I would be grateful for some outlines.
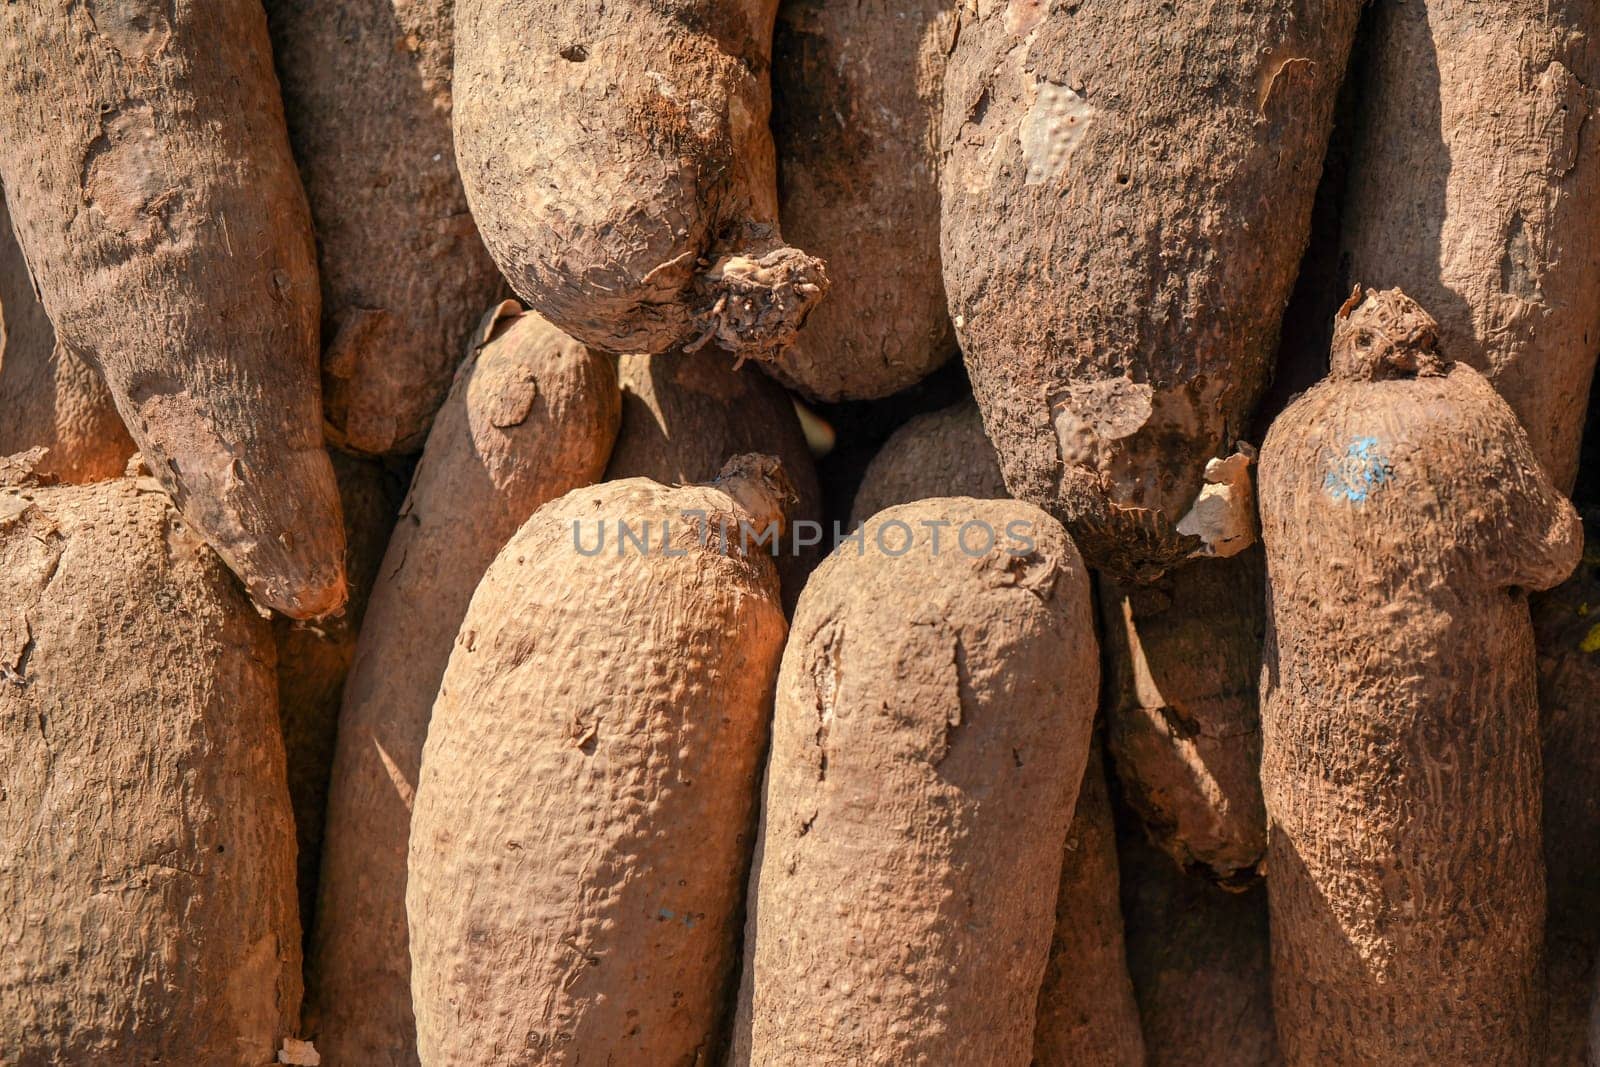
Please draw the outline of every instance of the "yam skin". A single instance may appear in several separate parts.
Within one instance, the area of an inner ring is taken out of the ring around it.
[[[724,355],[709,350],[693,354],[673,353],[657,357],[623,356],[618,362],[622,399],[621,425],[606,473],[607,480],[643,477],[668,485],[695,484],[712,480],[732,457],[746,452],[776,455],[797,493],[790,519],[821,522],[823,505],[813,459],[789,394],[754,367],[733,369]],[[820,525],[813,545],[800,547],[790,538],[777,561],[785,602],[790,608],[822,554]]]
[[[801,338],[768,365],[781,379],[809,397],[825,401],[880,398],[913,385],[958,352],[946,304],[939,254],[938,131],[944,63],[957,34],[956,0],[872,1],[844,4],[815,0],[786,0],[779,5],[773,51],[773,127],[779,170],[780,212],[787,238],[826,261],[833,290],[811,315]]]
[[[718,528],[778,520],[791,489],[772,458],[743,456],[712,486],[667,488],[646,479],[628,479],[570,493],[536,512],[493,562],[473,598],[436,701],[416,803],[407,894],[419,1043],[424,1066],[623,1063],[691,1066],[709,1058],[737,952],[739,918],[775,680],[787,630],[774,564],[761,548],[719,547]],[[621,521],[653,538],[649,550],[611,549]],[[614,539],[591,556],[604,523]]]
[[[278,728],[271,629],[152,478],[71,487],[0,489],[0,901],[0,1062],[21,1067],[55,1064],[192,1064],[255,1067],[272,1061],[283,1038],[296,1033],[301,994],[300,941],[294,894],[294,834]]]
[[[1488,9],[1458,0],[1380,0],[1374,3],[1340,249],[1347,284],[1403,288],[1437,317],[1442,351],[1484,373],[1520,417],[1538,458],[1562,492],[1573,490],[1590,381],[1600,343],[1600,143],[1586,124],[1600,101],[1593,86],[1600,85],[1600,10],[1588,2],[1517,0]]]
[[[39,475],[71,483],[100,481],[121,475],[134,448],[101,379],[91,368],[56,344],[54,331],[34,291],[29,271],[14,237],[4,200],[0,195],[0,456],[45,446],[49,451],[37,466]]]
[[[485,243],[515,292],[558,327],[584,343],[617,353],[657,353],[712,341],[742,357],[768,358],[790,342],[828,286],[822,262],[784,243],[779,231],[769,78],[776,0],[463,0],[457,4],[454,130],[462,182]]]
[[[1200,494],[1207,461],[1230,454],[1264,385],[1282,313],[1308,233],[1311,206],[1360,0],[1276,0],[1247,4],[1174,5],[1163,0],[1099,0],[1069,5],[963,0],[960,33],[946,71],[942,132],[942,263],[951,312],[979,406],[1014,497],[1040,505],[1065,522],[1091,565],[1119,579],[1147,579],[1208,546],[1202,537],[1177,530]]]
[[[1150,1067],[1190,1067],[1194,1065],[1227,1065],[1231,1067],[1277,1067],[1281,1062],[1272,1016],[1267,889],[1260,882],[1245,891],[1230,891],[1177,867],[1163,850],[1148,842],[1141,827],[1129,826],[1119,836],[1122,912],[1126,921],[1126,949]]]
[[[1554,587],[1575,568],[1583,541],[1577,514],[1545,474],[1513,412],[1479,373],[1436,352],[1437,324],[1403,293],[1369,291],[1348,301],[1336,322],[1330,375],[1274,421],[1261,455],[1261,513],[1268,566],[1269,612],[1264,679],[1262,780],[1270,823],[1268,858],[1275,1010],[1282,1049],[1288,1064],[1375,1062],[1402,1064],[1539,1062],[1544,1044],[1545,869],[1541,849],[1540,759],[1533,637],[1525,591]]]
[[[290,156],[262,8],[255,0],[94,0],[71,4],[27,0],[0,6],[0,169],[18,238],[60,343],[100,372],[135,443],[177,506],[261,603],[298,619],[334,613],[345,601],[344,550],[335,479],[323,443],[317,372],[318,285],[307,206]]]
[[[1063,529],[1039,509],[1017,502],[945,498],[892,507],[867,524],[865,552],[843,543],[819,568],[803,591],[780,674],[732,1055],[735,1064],[1027,1064],[1033,1051],[1037,998],[1048,958],[1064,845],[1088,754],[1099,674],[1087,571]],[[951,544],[963,523],[986,522],[997,534],[993,550],[975,559]],[[1034,547],[1014,556],[1006,528],[1028,528]],[[892,549],[908,539],[892,522],[905,522],[915,534],[902,556],[878,550],[880,530]],[[937,555],[930,541],[938,522],[947,522]]]
[[[1543,764],[1543,824],[1548,904],[1546,947],[1549,982],[1549,1043],[1546,1062],[1553,1066],[1584,1063],[1590,996],[1597,978],[1596,957],[1600,949],[1600,929],[1594,920],[1600,912],[1600,869],[1592,845],[1600,836],[1600,796],[1594,785],[1600,778],[1600,746],[1596,742],[1596,725],[1600,723],[1600,512],[1585,512],[1586,551],[1581,566],[1569,580],[1548,593],[1531,598],[1537,665]]]
[[[302,928],[309,939],[313,926],[328,790],[342,696],[368,601],[404,494],[405,482],[376,461],[333,452],[332,459],[340,490],[347,546],[346,566],[350,595],[344,610],[337,616],[313,624],[275,616],[273,630],[276,647],[279,709],[298,847],[297,880]]]
[[[619,400],[613,360],[571,340],[538,317],[507,301],[484,318],[434,424],[373,590],[344,695],[330,787],[311,974],[318,1048],[329,1063],[404,1065],[417,1063],[405,910],[406,852],[412,805],[431,709],[473,591],[497,552],[539,505],[600,478],[619,423]]]
[[[1108,746],[1125,799],[1157,843],[1180,864],[1226,883],[1250,882],[1266,849],[1266,821],[1259,774],[1261,747],[1258,693],[1264,625],[1264,559],[1254,547],[1232,558],[1186,563],[1145,587],[1101,579]]]
[[[317,0],[267,0],[266,7],[290,137],[316,226],[322,294],[322,386],[330,439],[341,447],[370,455],[419,452],[435,412],[446,395],[465,339],[484,308],[503,295],[499,273],[476,231],[457,172],[450,117],[453,58],[453,0],[360,0],[331,8]]]
[[[997,456],[985,435],[977,406],[968,400],[958,404],[913,418],[891,436],[868,466],[852,505],[851,524],[853,529],[888,507],[921,499],[945,496],[965,496],[977,499],[1008,499]]]

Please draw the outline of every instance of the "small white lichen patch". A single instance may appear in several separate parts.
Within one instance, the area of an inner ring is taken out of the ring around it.
[[[1031,186],[1053,180],[1064,172],[1072,156],[1096,120],[1099,112],[1071,88],[1045,81],[1037,85],[1034,102],[1021,122],[1019,136],[1025,170],[1025,184]]]
[[[1192,556],[1226,558],[1237,554],[1254,543],[1256,525],[1254,488],[1251,468],[1255,459],[1255,449],[1247,444],[1241,444],[1238,451],[1225,459],[1210,459],[1205,470],[1205,484],[1191,509],[1178,523],[1177,530],[1182,535],[1199,537],[1204,544]]]

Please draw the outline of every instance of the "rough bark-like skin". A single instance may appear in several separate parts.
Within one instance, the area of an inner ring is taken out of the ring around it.
[[[939,496],[967,496],[976,499],[1008,499],[997,456],[984,433],[980,414],[972,402],[965,402],[911,419],[886,442],[869,465],[856,494],[851,512],[851,526],[858,526],[889,506]]]
[[[1196,500],[1207,461],[1232,451],[1261,389],[1307,231],[1314,189],[1361,0],[1280,0],[1175,4],[1162,0],[1095,0],[1066,6],[1025,0],[981,4],[964,0],[959,38],[946,70],[943,122],[943,265],[950,306],[979,405],[1014,496],[1046,507],[1066,523],[1091,564],[1120,578],[1149,578],[1202,546],[1175,528]]]
[[[458,177],[450,121],[454,0],[358,0],[331,6],[319,0],[267,0],[266,6],[292,147],[299,163],[317,232],[322,296],[324,402],[331,438],[343,447],[366,453],[413,453],[422,447],[430,422],[448,390],[463,342],[484,307],[501,295],[500,275],[477,233]]]
[[[21,1067],[61,1064],[195,1064],[254,1067],[271,1062],[283,1038],[295,1034],[301,992],[299,931],[294,900],[294,836],[277,723],[270,628],[152,478],[75,487],[0,489],[0,901],[0,1062]]]
[[[1398,290],[1347,302],[1336,325],[1330,378],[1293,404],[1273,425],[1261,456],[1261,510],[1269,576],[1269,621],[1264,682],[1262,779],[1268,814],[1275,1012],[1288,1063],[1511,1064],[1539,1063],[1544,1045],[1545,870],[1541,850],[1540,757],[1533,640],[1525,590],[1549,588],[1567,577],[1579,559],[1582,537],[1577,515],[1540,466],[1514,414],[1484,378],[1465,364],[1444,362],[1433,350],[1436,325]]]
[[[956,37],[955,0],[865,0],[859,3],[831,3],[826,0],[787,0],[779,5],[773,56],[774,133],[779,169],[780,212],[787,238],[826,261],[833,289],[808,320],[803,336],[771,364],[776,374],[810,397],[826,401],[882,397],[910,386],[957,353],[946,302],[939,255],[938,134],[944,64]]]
[[[457,6],[454,128],[462,181],[485,242],[515,292],[557,326],[583,342],[617,353],[655,353],[711,340],[741,355],[768,358],[788,343],[828,284],[820,261],[784,244],[779,231],[768,74],[777,0],[461,0]]]
[[[315,624],[277,617],[272,621],[278,656],[279,717],[282,727],[298,848],[297,877],[302,928],[309,937],[314,921],[317,879],[336,731],[346,676],[352,663],[364,614],[404,491],[404,482],[378,462],[335,453],[331,456],[340,490],[347,545],[346,567],[350,593],[344,612]]]
[[[32,280],[13,233],[4,201],[0,196],[0,456],[42,447],[50,449],[37,468],[39,475],[74,483],[105,480],[121,474],[134,448],[98,373],[56,344],[53,329],[33,289]]]
[[[1089,750],[1098,672],[1087,571],[1063,529],[1040,510],[1020,502],[943,498],[893,507],[867,524],[865,553],[843,544],[818,569],[802,595],[781,671],[734,1040],[735,1064],[1026,1064],[1033,1050],[1036,1004],[1050,946],[1063,847]],[[998,534],[994,549],[976,558],[954,547],[953,536],[968,521],[987,522]],[[1014,522],[1029,529],[1035,547],[1014,556],[1005,529]],[[895,521],[906,523],[916,536],[902,556],[879,551],[880,530],[892,550],[909,540]],[[927,522],[948,521],[935,554]]]
[[[1127,966],[1115,831],[1102,746],[1096,735],[1067,837],[1056,909],[1055,932],[1038,1000],[1032,1063],[1038,1067],[1145,1067],[1146,1057],[1139,1015]]]
[[[155,476],[258,601],[295,618],[320,617],[339,609],[346,596],[337,488],[323,442],[317,371],[318,285],[307,205],[290,155],[262,8],[256,0],[92,0],[71,4],[27,0],[0,6],[0,172],[19,239],[61,344],[100,371],[131,434]]]
[[[373,591],[345,692],[330,790],[311,978],[318,1046],[329,1064],[404,1065],[417,1063],[404,899],[411,806],[431,710],[461,619],[483,572],[519,526],[544,502],[600,478],[619,423],[619,401],[613,360],[584,348],[531,313],[518,315],[510,301],[486,317],[437,417]]]
[[[1539,459],[1563,492],[1573,486],[1590,380],[1600,342],[1600,139],[1589,119],[1600,102],[1600,10],[1589,0],[1511,0],[1489,8],[1464,0],[1378,0],[1365,71],[1342,241],[1348,283],[1403,288],[1438,318],[1442,351],[1482,371],[1519,414]]]
[[[1549,978],[1550,1037],[1546,1062],[1553,1067],[1583,1063],[1591,994],[1596,980],[1596,955],[1600,948],[1600,861],[1593,846],[1600,837],[1600,671],[1600,512],[1585,514],[1586,552],[1577,574],[1556,589],[1532,598],[1543,757],[1544,852],[1547,870],[1548,912],[1546,947]]]
[[[1261,883],[1243,892],[1231,892],[1178,868],[1163,851],[1147,842],[1140,826],[1119,835],[1122,911],[1126,921],[1126,948],[1150,1067],[1276,1067],[1280,1062],[1272,1017],[1267,890]]]
[[[1252,880],[1266,847],[1266,822],[1259,775],[1261,751],[1258,693],[1264,624],[1264,561],[1254,548],[1231,558],[1183,564],[1147,587],[1100,580],[1101,608],[1104,623],[1108,744],[1124,797],[1162,848],[1186,868],[1201,868],[1225,883]]]
[[[499,555],[473,597],[435,706],[416,804],[407,894],[420,1051],[424,1065],[645,1064],[679,1067],[703,1063],[711,1050],[737,951],[738,923],[775,682],[787,629],[771,557],[702,538],[688,512],[704,512],[703,527],[778,517],[783,487],[752,471],[709,486],[670,488],[636,478],[573,492],[535,513]],[[611,549],[618,522],[649,530],[649,551]],[[613,541],[593,556],[577,550],[595,543],[604,522]]]
[[[822,501],[813,459],[789,394],[753,367],[734,370],[728,356],[714,350],[692,354],[670,353],[658,357],[624,356],[618,361],[622,395],[622,423],[606,474],[608,480],[643,477],[668,485],[703,483],[714,478],[731,457],[748,452],[776,455],[799,496],[791,510],[791,519],[821,522]],[[777,562],[786,604],[792,607],[806,579],[821,557],[820,542],[797,548],[791,539]]]

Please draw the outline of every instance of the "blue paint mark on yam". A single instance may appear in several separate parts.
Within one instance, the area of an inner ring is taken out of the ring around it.
[[[1394,477],[1394,470],[1376,437],[1364,436],[1354,438],[1341,456],[1335,458],[1325,476],[1323,484],[1324,491],[1333,499],[1358,503],[1366,501],[1372,493],[1390,483]]]

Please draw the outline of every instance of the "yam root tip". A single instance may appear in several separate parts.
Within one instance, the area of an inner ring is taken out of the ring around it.
[[[1359,284],[1336,315],[1330,361],[1330,378],[1367,381],[1405,377],[1434,376],[1444,373],[1447,362],[1437,351],[1439,326],[1430,314],[1399,289],[1363,291]]]
[[[699,278],[705,309],[696,318],[702,334],[684,350],[692,353],[712,340],[741,359],[771,359],[792,343],[814,307],[826,293],[830,285],[823,262],[791,247],[779,247],[758,257],[734,254],[722,256]]]

